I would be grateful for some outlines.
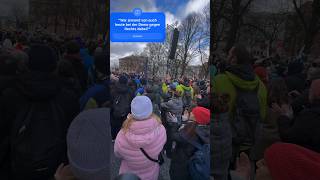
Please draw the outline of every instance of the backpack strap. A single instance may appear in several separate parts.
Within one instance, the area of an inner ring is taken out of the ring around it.
[[[149,160],[160,164],[160,160],[156,160],[150,157],[143,148],[140,148],[140,150],[145,156],[145,158],[146,156],[148,160],[149,158]]]

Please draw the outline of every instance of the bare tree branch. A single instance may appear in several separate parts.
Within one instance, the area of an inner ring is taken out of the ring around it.
[[[296,0],[292,0],[294,5],[295,10],[297,13],[302,23],[305,30],[306,32],[308,28],[308,26],[305,19],[303,14],[302,13],[300,9],[300,7],[298,7]]]

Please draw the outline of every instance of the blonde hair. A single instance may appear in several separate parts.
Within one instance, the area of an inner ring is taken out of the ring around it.
[[[131,124],[136,121],[130,113],[127,117],[127,119],[123,122],[122,127],[122,129],[126,134],[130,128]],[[148,118],[146,119],[153,118],[159,123],[159,125],[163,123],[162,122],[160,118],[160,117],[155,114],[153,114]]]

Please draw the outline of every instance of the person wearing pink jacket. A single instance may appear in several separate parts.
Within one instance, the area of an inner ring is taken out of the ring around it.
[[[121,164],[119,174],[128,173],[133,173],[139,176],[143,180],[157,180],[158,178],[160,167],[159,163],[149,160],[140,149],[141,147],[153,160],[158,160],[160,152],[161,152],[167,139],[166,131],[164,127],[161,122],[160,118],[153,114],[152,102],[148,97],[144,96],[137,96],[132,100],[131,105],[131,114],[128,115],[127,120],[123,124],[122,128],[118,134],[115,141],[114,148],[115,155],[121,159]]]

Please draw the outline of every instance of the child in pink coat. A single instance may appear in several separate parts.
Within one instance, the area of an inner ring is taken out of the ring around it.
[[[145,151],[152,159],[157,160],[159,155],[162,150],[167,139],[166,131],[160,120],[157,116],[152,114],[153,110],[151,101],[148,97],[144,96],[138,96],[132,100],[131,105],[131,114],[129,114],[127,120],[123,123],[123,127],[118,134],[115,141],[114,148],[115,155],[121,159],[121,166],[118,174],[129,173],[133,173],[139,176],[143,180],[158,180],[159,171],[160,167],[158,163],[150,160],[143,154],[140,148],[143,148]]]

